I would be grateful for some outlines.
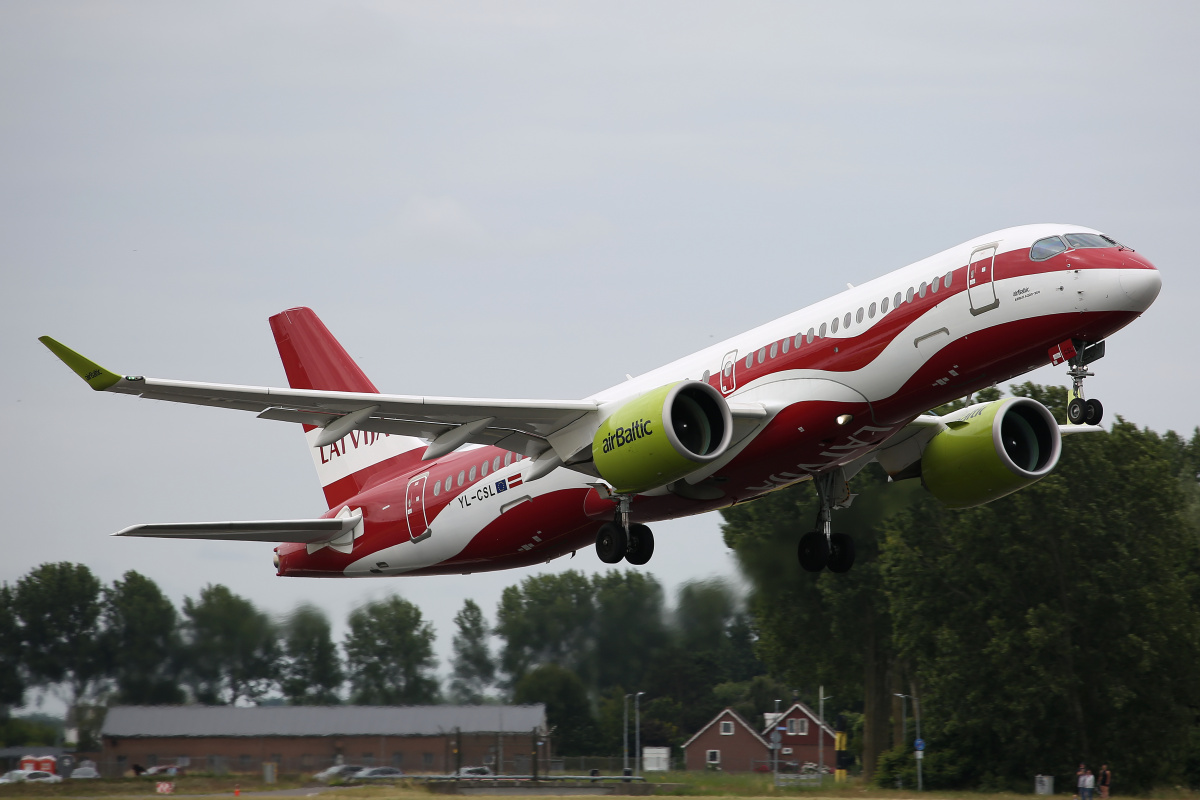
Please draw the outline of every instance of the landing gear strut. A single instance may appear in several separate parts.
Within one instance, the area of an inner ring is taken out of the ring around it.
[[[633,565],[641,566],[649,562],[654,550],[654,537],[649,527],[643,524],[631,523],[629,518],[631,498],[627,496],[618,496],[618,509],[613,522],[608,522],[601,526],[597,534],[596,547],[597,555],[603,563],[617,564],[623,559]]]
[[[1103,405],[1096,399],[1085,400],[1083,394],[1083,379],[1095,375],[1086,368],[1088,364],[1104,356],[1104,341],[1096,343],[1077,342],[1076,354],[1068,360],[1069,367],[1068,374],[1072,381],[1071,400],[1068,405],[1067,416],[1069,423],[1095,425],[1099,424],[1103,417]]]
[[[849,534],[831,532],[831,514],[834,503],[833,489],[836,480],[844,483],[844,474],[839,470],[816,476],[814,480],[820,503],[817,521],[817,529],[802,535],[798,548],[798,559],[802,568],[809,572],[819,572],[826,568],[835,573],[844,573],[850,570],[855,560],[855,542]],[[845,490],[838,505],[848,505],[852,496]]]

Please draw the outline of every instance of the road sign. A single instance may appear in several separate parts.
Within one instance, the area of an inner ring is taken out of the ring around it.
[[[925,741],[919,738],[914,741],[914,747],[917,752],[925,750]]]
[[[915,752],[915,756],[917,760],[922,760],[923,758],[924,751],[920,750],[919,750]]]

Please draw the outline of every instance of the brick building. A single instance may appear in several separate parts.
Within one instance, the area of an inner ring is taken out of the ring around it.
[[[729,772],[747,772],[762,768],[770,760],[770,749],[766,740],[738,714],[730,708],[726,708],[683,745],[686,770],[718,769]]]
[[[486,765],[507,773],[528,774],[536,738],[543,743],[539,750],[539,771],[544,770],[550,756],[550,740],[543,735],[546,730],[545,708],[541,704],[528,706],[278,706],[256,707],[206,706],[119,706],[109,709],[101,730],[100,770],[107,775],[122,775],[137,765],[144,767],[173,764],[194,772],[259,772],[262,762],[275,762],[282,773],[314,772],[338,762],[376,766],[396,766],[410,773],[447,773],[462,765]]]
[[[765,714],[763,731],[755,730],[747,721],[731,709],[727,707],[683,745],[687,770],[717,768],[729,772],[766,771],[773,769],[774,763],[769,743],[771,734],[780,728],[780,770],[788,772],[800,772],[806,763],[818,764],[821,750],[821,738],[824,737],[824,764],[832,772],[835,761],[835,734],[831,727],[820,724],[815,713],[803,703],[797,702],[783,712]]]

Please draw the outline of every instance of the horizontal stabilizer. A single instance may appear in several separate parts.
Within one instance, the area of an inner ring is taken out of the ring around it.
[[[328,519],[273,520],[143,524],[131,526],[111,535],[138,537],[264,542],[290,542],[312,544],[327,542],[351,532],[362,520],[361,514],[356,513],[345,517]]]

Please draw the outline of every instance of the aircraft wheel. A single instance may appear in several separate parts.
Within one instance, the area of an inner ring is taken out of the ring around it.
[[[630,564],[640,566],[646,564],[654,553],[654,538],[651,530],[648,526],[641,524],[634,524],[630,526],[628,546],[624,559]]]
[[[598,531],[596,543],[596,552],[601,561],[608,564],[616,564],[624,558],[627,550],[627,539],[625,529],[614,523],[610,522],[602,525]]]
[[[1101,421],[1103,417],[1103,407],[1099,400],[1093,399],[1086,401],[1085,418],[1086,424],[1093,425],[1098,425]]]
[[[801,537],[798,549],[798,557],[800,565],[806,572],[820,572],[827,564],[830,554],[829,542],[824,534],[818,531],[812,531]]]
[[[854,540],[850,535],[842,533],[835,533],[830,535],[830,551],[827,566],[830,571],[836,573],[844,573],[849,571],[854,562],[856,553]]]
[[[1077,397],[1070,401],[1067,410],[1067,416],[1069,424],[1083,424],[1087,413],[1087,408],[1085,402],[1081,399]]]

